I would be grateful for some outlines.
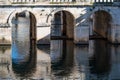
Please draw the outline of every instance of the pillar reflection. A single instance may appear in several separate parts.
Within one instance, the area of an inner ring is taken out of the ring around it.
[[[93,49],[94,47],[93,51],[93,55],[94,56],[90,57],[89,61],[90,71],[91,74],[96,74],[99,78],[99,76],[104,75],[106,77],[108,77],[107,74],[108,76],[111,68],[111,62],[110,64],[111,60],[110,45],[106,42],[108,41],[102,40],[94,40],[93,43]]]
[[[52,61],[51,69],[52,73],[57,77],[63,76],[64,77],[69,75],[72,71],[73,66],[74,62],[74,48],[73,41],[65,40],[52,40],[51,45],[52,49],[51,47],[51,55],[50,53],[51,57],[51,63]]]

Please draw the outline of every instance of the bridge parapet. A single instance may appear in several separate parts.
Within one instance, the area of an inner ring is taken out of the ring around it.
[[[10,4],[8,5],[17,4],[65,4],[66,5],[70,4],[77,5],[75,4],[80,5],[95,5],[93,4],[98,5],[106,5],[117,4],[118,5],[120,1],[118,0],[0,0],[0,4]]]

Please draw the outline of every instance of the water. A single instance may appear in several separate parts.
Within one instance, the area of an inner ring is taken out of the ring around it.
[[[72,41],[60,40],[53,40],[52,39],[50,47],[49,45],[41,45],[37,46],[37,49],[30,50],[27,46],[23,47],[21,42],[20,44],[16,42],[15,44],[10,47],[11,46],[0,46],[0,80],[32,80],[30,79],[37,80],[114,80],[119,80],[120,78],[120,46],[118,45],[114,46],[107,43],[106,41],[102,40],[97,40],[91,41],[89,42],[89,46],[87,45],[74,45]],[[19,46],[15,46],[18,44],[19,44]],[[13,50],[17,49],[16,50],[16,51]]]

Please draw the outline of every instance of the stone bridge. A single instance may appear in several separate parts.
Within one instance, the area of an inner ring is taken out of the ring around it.
[[[12,40],[12,37],[13,39],[15,35],[13,34],[16,34],[14,30],[15,30],[13,26],[17,26],[19,31],[19,33],[24,33],[20,35],[22,35],[26,34],[26,32],[25,25],[22,24],[30,25],[29,26],[31,27],[27,29],[30,33],[32,37],[30,38],[36,39],[37,43],[40,44],[50,44],[50,40],[53,39],[71,39],[77,44],[87,44],[89,43],[89,39],[99,38],[103,39],[107,39],[109,42],[114,43],[120,43],[120,15],[119,17],[120,12],[120,8],[118,4],[110,4],[109,6],[107,2],[107,5],[95,4],[97,5],[72,5],[74,4],[66,5],[65,4],[59,5],[55,4],[53,5],[49,4],[45,5],[38,5],[32,4],[22,5],[0,5],[0,44],[11,44]],[[29,20],[28,21],[28,22],[25,21]],[[21,24],[22,26],[19,25]]]

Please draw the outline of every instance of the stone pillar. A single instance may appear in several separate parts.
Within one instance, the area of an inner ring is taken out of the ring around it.
[[[89,26],[77,26],[76,28],[75,26],[74,37],[74,42],[77,44],[88,44],[89,40]]]

